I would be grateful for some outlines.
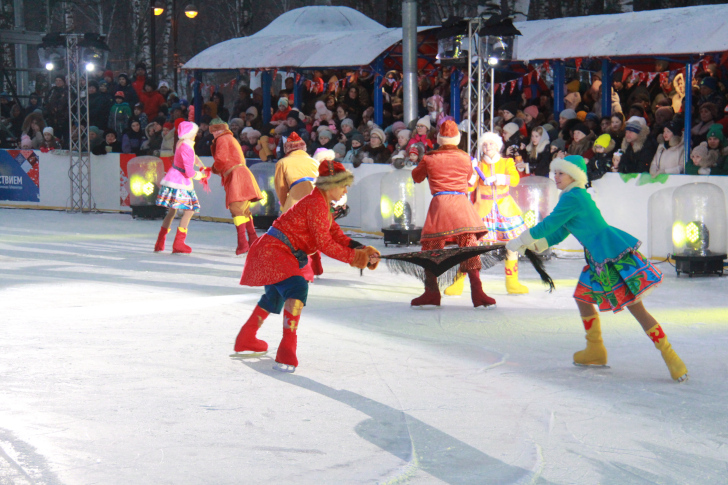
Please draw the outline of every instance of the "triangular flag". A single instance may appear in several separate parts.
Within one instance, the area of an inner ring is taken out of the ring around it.
[[[576,72],[579,72],[580,68],[582,64],[582,58],[576,58],[575,61]]]
[[[658,74],[659,73],[655,73],[649,72],[651,73],[648,73],[646,85],[648,86],[654,81]]]
[[[632,70],[628,68],[624,68],[622,82],[626,82],[626,81],[630,76],[630,75],[632,72]]]

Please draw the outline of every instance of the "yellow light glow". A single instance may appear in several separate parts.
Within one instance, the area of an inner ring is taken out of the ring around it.
[[[153,9],[153,12],[155,16],[159,16],[163,14],[164,12],[164,8],[155,6]]]
[[[674,247],[681,247],[685,245],[686,237],[684,224],[678,221],[673,224],[672,235]]]
[[[192,5],[188,5],[185,9],[185,15],[189,18],[195,18],[198,14],[196,7]]]
[[[129,180],[130,192],[135,196],[142,196],[144,192],[144,185],[146,184],[146,180],[142,176],[138,175],[132,175]]]
[[[400,200],[396,202],[393,209],[393,213],[396,218],[401,218],[404,213],[405,207],[404,202]]]
[[[535,212],[532,210],[528,210],[524,215],[524,221],[527,226],[527,227],[531,228],[535,226],[537,221]]]
[[[268,191],[263,191],[261,200],[259,201],[262,206],[267,206],[269,200],[268,195]]]
[[[143,193],[145,196],[149,196],[153,194],[155,187],[153,183],[149,182],[147,182],[143,187]]]
[[[695,244],[699,240],[700,236],[700,228],[694,222],[690,222],[685,228],[685,235],[688,242]]]
[[[387,219],[391,217],[393,212],[393,206],[391,201],[388,196],[382,195],[380,202],[380,208],[381,214],[383,219]]]

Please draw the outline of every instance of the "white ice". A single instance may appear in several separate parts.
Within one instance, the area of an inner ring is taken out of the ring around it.
[[[483,272],[484,289],[498,300],[497,308],[473,310],[466,285],[464,297],[444,299],[441,309],[411,309],[408,302],[423,290],[417,279],[390,274],[385,267],[364,273],[324,257],[325,274],[312,285],[300,324],[298,347],[299,366],[294,375],[271,370],[281,331],[280,316],[270,315],[259,335],[270,344],[269,355],[248,361],[230,357],[234,338],[259,298],[262,289],[238,286],[245,258],[233,256],[235,233],[232,225],[192,221],[187,239],[194,252],[188,256],[170,255],[171,236],[165,254],[152,253],[160,221],[140,221],[123,214],[72,214],[0,208],[0,484],[357,484],[361,483],[464,484],[724,484],[728,473],[728,279],[715,277],[678,278],[667,262],[660,265],[666,280],[646,301],[690,371],[688,383],[673,383],[658,351],[627,312],[601,315],[611,369],[586,369],[573,366],[571,353],[584,347],[583,329],[571,296],[583,261],[558,259],[546,263],[558,287],[553,294],[546,293],[528,263],[522,263],[522,280],[531,288],[529,295],[507,296],[502,266]]]

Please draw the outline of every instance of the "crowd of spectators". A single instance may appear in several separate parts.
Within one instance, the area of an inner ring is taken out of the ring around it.
[[[590,84],[574,79],[566,83],[565,110],[553,114],[553,90],[544,90],[532,99],[516,91],[509,99],[502,99],[496,115],[496,129],[504,141],[503,155],[516,157],[518,169],[527,174],[548,176],[551,159],[575,153],[587,158],[590,181],[607,172],[665,174],[728,174],[726,94],[717,65],[697,74],[693,86],[693,116],[690,133],[684,133],[685,78],[680,74],[647,84],[621,82],[621,72],[616,72],[611,88],[611,116],[601,116],[601,78],[594,73]],[[417,163],[426,151],[436,148],[437,128],[449,115],[450,74],[446,69],[433,77],[421,74],[418,82],[419,114],[409,125],[404,124],[401,75],[394,70],[387,73],[382,83],[375,83],[372,72],[360,71],[317,71],[300,87],[300,109],[294,108],[294,78],[285,78],[283,90],[272,94],[270,122],[263,123],[263,90],[240,85],[237,99],[226,102],[222,93],[216,91],[203,101],[196,150],[199,156],[209,156],[213,139],[208,127],[215,117],[227,122],[247,157],[274,161],[284,156],[284,142],[294,131],[304,140],[311,155],[321,148],[334,150],[337,160],[358,166],[364,163],[391,164],[398,167]],[[171,155],[174,145],[175,119],[194,120],[194,105],[174,93],[166,81],[155,82],[148,77],[145,63],[138,63],[133,77],[106,71],[88,81],[91,151],[96,154],[121,153]],[[1,116],[21,148],[50,150],[68,147],[68,97],[64,76],[57,76],[46,96],[30,95],[27,108],[21,106],[4,94],[0,96]],[[383,124],[374,124],[373,92],[381,87],[384,99]],[[461,131],[467,131],[468,119],[476,115],[467,111],[463,94]],[[684,164],[685,136],[691,136],[691,162]],[[658,60],[656,70],[665,72],[667,64]]]

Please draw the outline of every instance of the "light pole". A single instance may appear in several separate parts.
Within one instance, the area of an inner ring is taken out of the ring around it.
[[[156,17],[162,15],[164,11],[164,9],[160,2],[155,2],[151,0],[150,5],[150,43],[151,71],[151,76],[156,82]]]
[[[178,37],[177,0],[173,0],[172,3],[171,16],[173,44],[173,60],[174,82],[174,88],[175,92],[178,92],[178,63],[177,41]],[[185,16],[191,19],[195,18],[199,14],[197,9],[193,4],[188,4],[184,10]],[[163,15],[164,10],[163,6],[160,3],[156,3],[152,9],[155,16]],[[154,52],[154,40],[152,40],[152,63],[154,64],[155,57]],[[151,34],[153,39],[156,37],[154,27],[152,26]],[[154,23],[152,19],[152,24]]]

